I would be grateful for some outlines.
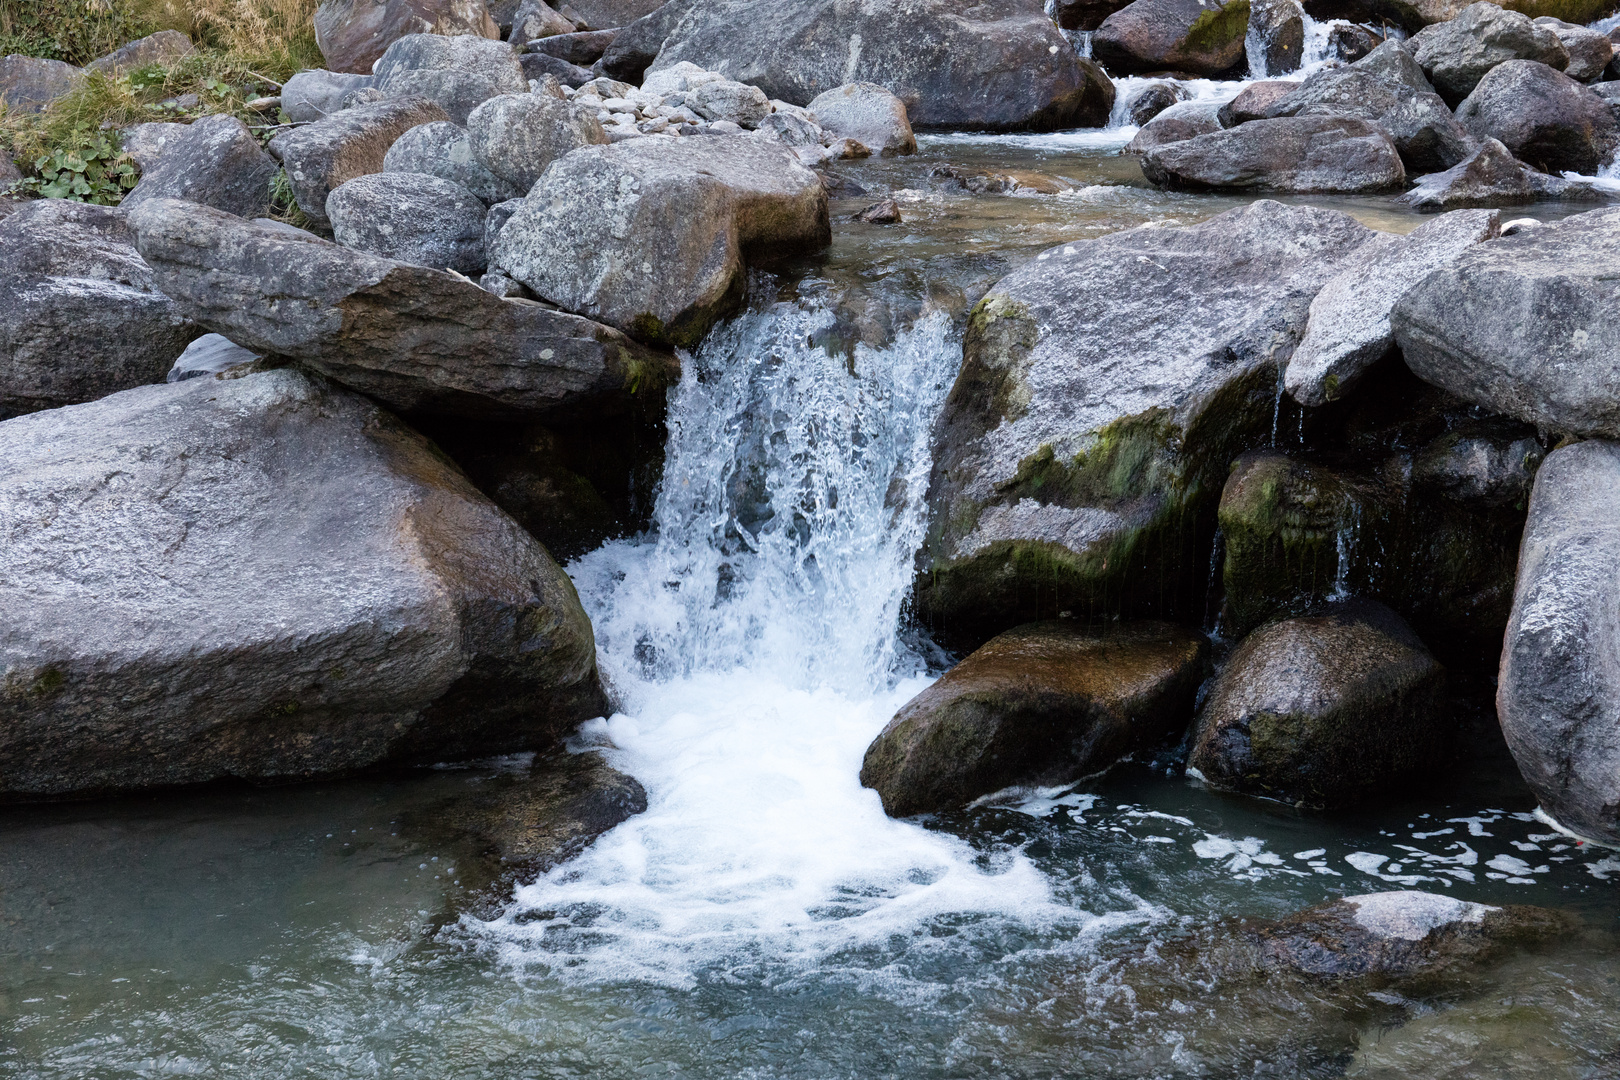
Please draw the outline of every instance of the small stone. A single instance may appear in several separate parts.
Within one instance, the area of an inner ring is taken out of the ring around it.
[[[868,206],[853,216],[852,220],[876,224],[897,224],[903,221],[898,203],[893,199],[885,199]]]

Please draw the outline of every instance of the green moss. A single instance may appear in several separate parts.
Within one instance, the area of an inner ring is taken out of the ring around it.
[[[1039,339],[1039,329],[1027,305],[1001,294],[989,294],[970,311],[964,338],[964,366],[962,376],[952,395],[968,395],[985,413],[990,428],[1003,419],[1012,420],[1022,416],[1028,404],[1029,394],[1021,375],[1029,356]]]
[[[1217,53],[1235,41],[1242,41],[1246,35],[1250,12],[1250,0],[1232,0],[1222,6],[1205,10],[1188,28],[1183,38],[1183,51],[1199,53]]]
[[[61,671],[53,667],[44,669],[34,680],[29,691],[36,697],[48,697],[60,689],[65,683],[65,677]]]
[[[1090,448],[1062,462],[1049,444],[1022,460],[1014,477],[999,488],[1009,499],[1032,498],[1039,502],[1110,507],[1122,501],[1152,493],[1179,495],[1182,482],[1172,455],[1179,433],[1167,410],[1156,408],[1135,416],[1125,417],[1096,431]]]

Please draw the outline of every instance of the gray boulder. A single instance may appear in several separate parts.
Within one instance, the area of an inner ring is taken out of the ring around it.
[[[1431,173],[1452,167],[1467,157],[1475,148],[1468,132],[1458,121],[1444,101],[1430,89],[1421,70],[1398,44],[1390,41],[1351,67],[1321,70],[1308,78],[1298,88],[1274,101],[1267,113],[1270,117],[1303,116],[1358,118],[1376,123],[1392,138],[1405,166],[1412,173]]]
[[[554,78],[562,85],[577,89],[597,77],[590,70],[546,53],[526,53],[518,59],[526,78],[532,80],[541,80],[548,76]]]
[[[356,178],[334,189],[327,201],[327,215],[332,225],[334,239],[344,247],[404,263],[451,270],[468,275],[481,275],[487,264],[484,242],[486,207],[474,194],[460,184],[422,173],[385,172]]]
[[[0,97],[10,109],[26,113],[38,112],[52,101],[76,88],[84,78],[83,70],[65,62],[11,53],[0,59]]]
[[[1230,101],[1221,106],[1217,113],[1220,127],[1233,127],[1246,122],[1271,116],[1271,109],[1279,101],[1299,88],[1300,82],[1289,80],[1259,80],[1248,84]]]
[[[955,808],[1014,784],[1046,785],[1067,783],[1095,773],[1183,728],[1208,664],[1208,642],[1201,635],[1167,623],[1129,623],[1102,634],[1068,621],[1032,623],[1004,632],[976,650],[901,709],[866,751],[860,777],[862,785],[877,790],[889,815],[898,817]]]
[[[1382,128],[1366,120],[1328,116],[1311,116],[1257,120],[1236,127],[1154,147],[1142,155],[1142,171],[1153,184],[1174,189],[1256,190],[1301,193],[1348,193],[1381,191],[1403,186],[1406,173],[1394,142]]]
[[[270,184],[278,169],[277,163],[265,152],[260,143],[241,121],[224,113],[198,118],[181,134],[168,141],[158,161],[144,171],[139,184],[125,196],[122,205],[129,211],[151,198],[174,198],[209,205],[244,218],[266,215],[271,205]]]
[[[134,247],[124,210],[53,199],[30,201],[0,220],[0,332],[0,418],[92,400],[135,386],[158,382],[185,345],[202,332],[155,284],[153,274]]]
[[[335,72],[318,69],[297,72],[284,83],[281,94],[282,108],[293,122],[308,123],[320,120],[345,107],[346,98],[357,91],[370,88],[373,83],[372,75]]]
[[[1570,61],[1566,50],[1552,29],[1534,24],[1528,16],[1484,0],[1470,5],[1452,20],[1426,27],[1409,41],[1415,59],[1429,77],[1436,91],[1453,106],[1466,97],[1489,71],[1501,63],[1513,60],[1532,60],[1562,71]]]
[[[254,351],[291,357],[404,413],[523,419],[590,409],[633,392],[655,392],[678,373],[673,358],[640,347],[616,331],[579,317],[535,305],[500,300],[466,279],[353,251],[332,243],[253,224],[210,209],[173,201],[152,201],[130,215],[140,249],[164,292],[199,323]]]
[[[882,87],[868,83],[852,83],[832,89],[814,98],[807,106],[818,124],[835,138],[853,138],[881,156],[908,155],[916,152],[917,145],[903,101]]]
[[[256,363],[264,358],[260,354],[241,347],[219,334],[207,333],[192,341],[175,361],[165,378],[166,382],[172,383],[219,374]]]
[[[592,30],[603,30],[627,26],[661,7],[659,0],[571,0],[566,5],[585,21]]]
[[[1620,122],[1620,81],[1607,81],[1594,84],[1589,88],[1603,100],[1608,107],[1612,115]]]
[[[1514,603],[1504,643],[1496,706],[1502,730],[1520,770],[1543,808],[1563,826],[1604,845],[1620,845],[1620,640],[1615,619],[1620,570],[1620,444],[1593,439],[1556,450],[1547,457],[1537,474],[1522,543]]]
[[[475,158],[522,195],[527,193],[551,164],[572,151],[587,146],[608,144],[609,140],[594,111],[585,106],[539,94],[522,94],[495,97],[475,109],[468,121],[468,143]]]
[[[1219,114],[1222,107],[1202,102],[1182,102],[1165,109],[1142,127],[1123,151],[1127,155],[1139,156],[1157,147],[1222,130]]]
[[[1553,431],[1587,436],[1620,437],[1620,398],[1613,390],[1620,382],[1620,315],[1613,302],[1613,280],[1620,271],[1620,208],[1590,212],[1474,247],[1453,262],[1431,273],[1397,302],[1390,319],[1407,365],[1421,378],[1469,402]]]
[[[133,160],[144,176],[156,167],[163,154],[175,141],[189,132],[192,125],[172,122],[146,122],[124,129],[120,134],[120,150]]]
[[[449,119],[465,125],[470,113],[480,104],[498,95],[528,93],[529,86],[516,53],[507,43],[472,35],[445,37],[429,34],[413,34],[395,41],[375,64],[375,88],[390,98],[425,97],[439,104]]]
[[[618,32],[616,28],[581,32],[570,32],[527,42],[526,54],[535,53],[550,55],[574,65],[589,65],[598,60],[612,43]]]
[[[1247,31],[1244,44],[1251,68],[1264,76],[1275,76],[1299,70],[1303,61],[1304,39],[1304,11],[1298,0],[1251,0]]]
[[[300,210],[317,223],[326,224],[325,205],[331,190],[356,177],[383,171],[388,150],[399,137],[418,125],[448,119],[444,110],[434,102],[422,97],[354,105],[320,121],[277,135],[269,144],[269,152],[283,164]]]
[[[697,139],[641,139],[578,150],[556,161],[500,233],[490,263],[533,290],[541,299],[620,328],[640,340],[663,345],[691,346],[742,300],[746,260],[760,256],[818,249],[831,241],[827,193],[819,178],[779,144],[751,136],[720,136]]]
[[[1428,212],[1466,207],[1493,207],[1538,201],[1542,199],[1601,200],[1601,196],[1591,187],[1540,172],[1517,160],[1499,140],[1486,136],[1473,154],[1449,170],[1417,177],[1414,188],[1394,200],[1409,207]]]
[[[577,723],[605,711],[591,628],[569,580],[542,547],[477,491],[432,445],[368,401],[292,369],[129,390],[97,402],[0,423],[0,521],[8,538],[0,587],[9,616],[0,634],[7,725],[0,737],[0,800],[84,796],[233,778],[284,780],[554,746]]]
[[[111,53],[87,64],[84,70],[100,72],[112,76],[153,64],[168,66],[192,54],[196,50],[189,36],[171,28],[130,42]]]
[[[1455,502],[1484,507],[1508,507],[1524,504],[1546,452],[1537,439],[1499,417],[1458,426],[1430,442],[1413,460],[1411,478],[1414,487],[1425,492],[1436,492]]]
[[[383,165],[383,172],[427,174],[460,185],[487,204],[492,204],[520,197],[526,190],[494,174],[475,158],[466,128],[447,121],[437,121],[412,128],[400,136],[387,151]]]
[[[316,39],[331,71],[368,74],[390,46],[403,37],[411,35],[474,35],[497,40],[501,31],[482,0],[323,0],[313,19]]]
[[[510,38],[514,42],[526,42],[558,35],[574,33],[576,28],[572,20],[566,18],[543,0],[522,0],[514,15]]]
[[[1402,778],[1438,765],[1449,746],[1444,670],[1396,612],[1370,601],[1349,601],[1331,606],[1323,615],[1283,620],[1255,631],[1236,648],[1210,691],[1195,731],[1187,770],[1215,788],[1314,806],[1349,806]]]
[[[1312,302],[1304,337],[1289,360],[1284,379],[1285,388],[1299,403],[1314,407],[1345,396],[1371,366],[1384,357],[1395,344],[1389,316],[1396,302],[1431,271],[1448,263],[1474,245],[1499,236],[1501,215],[1495,210],[1459,210],[1433,219],[1406,235],[1378,234],[1352,255],[1341,273],[1326,284]]]
[[[485,219],[484,231],[486,251],[493,250],[496,238],[511,218],[524,204],[523,198],[516,198],[491,205]]]
[[[604,52],[599,63],[602,71],[613,78],[641,83],[647,70],[657,57],[665,41],[695,5],[695,0],[670,0],[625,25]]]
[[[1130,124],[1140,127],[1146,124],[1165,110],[1178,103],[1186,100],[1190,95],[1180,83],[1164,80],[1149,82],[1130,98],[1124,107],[1125,117]]]
[[[1588,27],[1574,24],[1549,16],[1533,19],[1534,25],[1551,30],[1559,39],[1570,57],[1564,73],[1581,82],[1591,82],[1601,77],[1614,57],[1614,49],[1609,37]]]
[[[1606,102],[1592,91],[1562,73],[1534,61],[1518,60],[1497,65],[1483,78],[1457,109],[1457,119],[1476,139],[1496,138],[1518,159],[1553,175],[1566,170],[1592,175],[1609,159],[1620,140],[1620,129]]]
[[[914,128],[1050,129],[1072,126],[1094,88],[1081,70],[1077,54],[1036,0],[993,0],[970,9],[942,0],[877,0],[857,5],[824,0],[717,0],[701,4],[675,0],[676,11],[650,69],[656,71],[686,61],[765,91],[767,97],[802,106],[828,90],[852,82],[876,83],[901,97]],[[603,58],[604,69],[614,71],[621,45],[633,50],[642,39],[630,26]]]
[[[1250,16],[1250,4],[1244,0],[1212,0],[1207,6],[1200,0],[1136,0],[1105,19],[1092,37],[1093,58],[1116,75],[1171,70],[1213,77],[1241,65]]]
[[[1272,432],[1281,370],[1303,333],[1310,301],[1373,233],[1343,213],[1260,200],[1189,227],[1145,226],[1050,249],[996,284],[969,316],[962,367],[935,433],[928,534],[919,561],[916,595],[919,614],[941,634],[976,642],[1012,625],[1064,611],[1095,615],[1203,612],[1209,553],[1190,523],[1212,513],[1232,458]]]
[[[712,122],[728,121],[746,129],[754,129],[771,111],[770,100],[760,88],[728,79],[703,82],[686,95],[686,104],[704,118]]]

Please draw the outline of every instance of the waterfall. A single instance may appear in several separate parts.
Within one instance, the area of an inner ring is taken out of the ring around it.
[[[570,979],[635,978],[681,986],[735,963],[823,963],[834,952],[923,933],[930,919],[977,917],[1072,921],[1082,913],[1052,901],[1047,879],[1019,855],[987,870],[963,841],[885,817],[876,794],[857,783],[863,750],[901,704],[928,684],[922,661],[896,634],[925,523],[930,431],[959,364],[960,348],[942,316],[929,317],[885,348],[833,354],[814,343],[832,316],[812,307],[779,304],[722,326],[689,358],[670,402],[666,469],[651,536],[607,545],[568,567],[595,626],[602,667],[623,712],[587,725],[581,735],[648,787],[650,809],[602,838],[579,858],[521,888],[504,916],[471,928],[510,962]]]

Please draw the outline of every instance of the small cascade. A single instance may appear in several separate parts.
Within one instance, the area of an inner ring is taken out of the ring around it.
[[[1336,554],[1336,570],[1333,586],[1328,595],[1328,600],[1340,600],[1348,598],[1351,594],[1349,579],[1350,570],[1359,538],[1362,518],[1362,509],[1359,503],[1354,505],[1349,520],[1340,526],[1335,536]]]

